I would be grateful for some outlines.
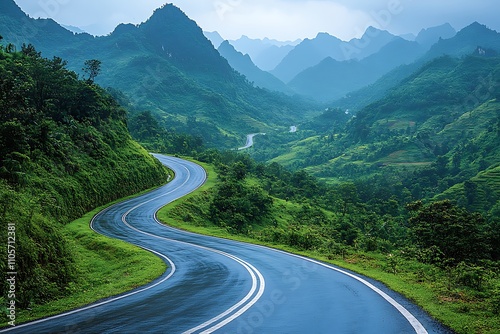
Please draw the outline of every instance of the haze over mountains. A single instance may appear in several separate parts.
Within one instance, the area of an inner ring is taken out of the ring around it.
[[[172,5],[166,5],[154,12],[150,19],[139,25],[121,24],[108,36],[96,37],[86,34],[75,34],[65,29],[52,20],[33,19],[26,16],[12,0],[0,2],[0,30],[5,42],[15,44],[19,50],[23,43],[31,43],[46,57],[58,56],[68,60],[68,67],[79,73],[85,60],[95,58],[102,61],[102,73],[95,79],[99,84],[121,90],[140,108],[153,110],[162,120],[170,120],[169,125],[201,137],[208,143],[222,145],[238,145],[240,133],[264,132],[270,124],[289,126],[309,107],[287,100],[282,96],[254,88],[245,78],[234,71],[203,34],[202,30],[179,9]],[[191,123],[188,127],[188,118]]]
[[[252,40],[244,36],[240,40],[228,42],[243,54],[247,54],[260,69],[268,71],[287,85],[289,90],[283,90],[281,85],[269,84],[269,79],[265,81],[255,80],[256,76],[255,69],[248,65],[244,68],[234,65],[235,69],[246,76],[258,86],[274,90],[293,92],[323,102],[328,102],[342,97],[348,93],[373,83],[391,70],[401,65],[411,63],[420,57],[435,43],[442,39],[452,38],[457,32],[448,24],[424,29],[416,36],[403,38],[373,27],[369,27],[360,39],[356,38],[347,42],[325,33],[320,33],[313,39],[307,39],[295,45],[291,42],[281,42],[279,61],[276,65],[271,60],[263,61],[271,55],[262,51],[263,46],[269,45],[269,41]],[[207,33],[208,38],[214,38],[215,44],[223,37],[215,33]],[[235,63],[235,57],[233,53],[230,63]],[[275,42],[273,46],[275,51],[279,44]],[[244,62],[240,58],[239,63]]]
[[[96,37],[83,33],[77,34],[69,31],[51,20],[32,19],[25,15],[12,0],[0,3],[0,31],[6,43],[12,43],[20,48],[23,43],[31,43],[46,56],[59,56],[68,60],[69,68],[79,72],[85,60],[95,58],[103,62],[102,72],[97,79],[98,83],[124,92],[136,106],[153,111],[162,122],[179,131],[185,131],[203,138],[208,143],[233,146],[240,140],[241,133],[262,132],[277,126],[287,127],[303,118],[306,113],[316,108],[315,102],[328,103],[339,99],[339,105],[355,110],[381,96],[388,90],[427,61],[445,54],[456,56],[470,54],[479,46],[488,49],[498,49],[498,33],[476,22],[458,33],[448,24],[424,29],[415,37],[407,36],[403,38],[373,27],[368,28],[361,38],[343,41],[326,33],[319,33],[316,38],[286,42],[266,39],[258,40],[245,37],[235,41],[224,41],[217,32],[205,33],[177,7],[168,5],[156,10],[149,20],[139,25],[121,24],[108,36]],[[362,90],[377,82],[377,86],[367,94]],[[309,101],[289,98],[297,95],[306,97]],[[363,91],[362,98],[357,98],[357,91]]]

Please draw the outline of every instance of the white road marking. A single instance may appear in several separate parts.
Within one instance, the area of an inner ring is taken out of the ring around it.
[[[360,282],[378,294],[399,311],[403,315],[415,330],[416,334],[429,334],[425,328],[415,316],[408,311],[408,310],[387,294],[369,282],[362,278],[358,276],[343,270],[319,261],[298,255],[275,249],[270,248],[263,246],[257,245],[257,247],[261,247],[292,256],[306,261],[311,262],[326,268],[336,271],[352,278]]]
[[[265,281],[263,275],[253,266],[249,263],[231,254],[215,249],[186,242],[168,238],[146,232],[138,229],[132,226],[128,223],[126,218],[131,212],[144,205],[169,194],[185,185],[189,179],[191,174],[189,170],[185,166],[181,166],[187,171],[188,178],[181,185],[167,193],[161,195],[139,204],[126,212],[122,217],[122,221],[126,226],[139,233],[163,240],[184,244],[219,254],[229,258],[239,263],[248,271],[252,279],[252,287],[246,296],[236,304],[224,312],[196,327],[183,333],[186,334],[190,334],[209,326],[218,321],[228,316],[229,316],[229,317],[216,325],[202,332],[203,333],[211,333],[216,330],[221,328],[238,318],[259,300],[263,294],[265,289]],[[165,227],[157,218],[158,209],[154,214],[154,218],[157,223],[162,226]],[[259,285],[259,290],[253,299],[249,301],[250,299],[257,289]],[[238,311],[230,316],[234,311]]]

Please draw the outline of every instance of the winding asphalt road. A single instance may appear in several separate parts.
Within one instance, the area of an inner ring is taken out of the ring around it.
[[[160,207],[195,190],[205,181],[205,173],[201,166],[175,158],[155,155],[160,161],[175,171],[176,178],[167,185],[143,196],[115,205],[97,215],[91,225],[96,232],[132,243],[153,252],[165,260],[169,266],[166,273],[150,284],[123,295],[111,298],[68,313],[4,330],[13,333],[246,333],[284,334],[289,333],[352,333],[361,334],[448,333],[445,329],[408,301],[378,283],[323,263],[263,247],[192,234],[167,227],[157,222],[155,214]]]
[[[265,135],[265,133],[255,133],[253,134],[248,134],[245,146],[241,147],[237,149],[238,151],[247,149],[253,146],[254,144],[254,137],[258,135]]]

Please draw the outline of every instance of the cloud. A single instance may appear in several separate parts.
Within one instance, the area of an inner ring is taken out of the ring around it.
[[[243,34],[253,37],[271,37],[281,39],[292,39],[308,37],[313,37],[319,32],[325,32],[336,31],[339,38],[348,37],[353,33],[353,25],[367,21],[368,16],[361,11],[350,9],[333,1],[318,0],[300,1],[270,0],[266,1],[260,0],[231,0],[227,2],[221,1],[215,2],[212,12],[206,14],[199,22],[206,30],[217,30],[226,38],[237,38]]]
[[[500,30],[500,23],[496,14],[500,12],[500,2],[496,0],[459,1],[455,0],[286,0],[170,0],[205,30],[220,32],[223,37],[233,39],[245,34],[251,37],[267,37],[281,39],[294,39],[314,36],[319,32],[327,32],[344,40],[359,37],[370,24],[397,34],[410,32],[417,33],[420,29],[448,22],[459,29],[477,20],[493,29]],[[120,23],[140,23],[146,21],[155,9],[163,5],[166,0],[15,0],[31,17],[51,17],[60,23],[89,28],[92,34],[107,34]]]

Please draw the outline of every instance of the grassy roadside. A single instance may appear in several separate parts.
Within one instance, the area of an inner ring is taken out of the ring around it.
[[[449,273],[432,266],[415,261],[406,259],[394,254],[368,253],[359,251],[349,250],[343,255],[329,254],[319,251],[301,251],[286,245],[266,242],[258,239],[260,230],[257,226],[251,233],[254,238],[248,236],[231,234],[228,230],[215,226],[199,217],[208,217],[208,205],[210,198],[210,189],[217,184],[217,178],[214,170],[211,166],[203,165],[208,172],[208,180],[205,186],[187,197],[181,199],[162,209],[158,214],[160,220],[171,226],[192,232],[267,246],[327,262],[356,272],[381,282],[391,289],[405,296],[428,312],[434,318],[457,333],[486,333],[490,334],[499,333],[500,327],[500,317],[492,316],[492,310],[499,306],[483,303],[484,298],[479,291],[466,290],[452,285]],[[274,210],[294,206],[291,203],[275,199]],[[278,214],[283,221],[294,218],[287,215],[284,210]],[[495,285],[499,283],[496,279],[487,284]],[[278,218],[278,225],[282,223]]]
[[[164,273],[167,265],[157,256],[138,247],[119,240],[109,238],[98,234],[91,230],[89,226],[92,219],[97,213],[114,204],[144,194],[152,189],[118,200],[105,206],[100,207],[63,227],[62,233],[67,237],[71,250],[74,255],[77,269],[77,279],[69,286],[70,292],[69,296],[59,299],[43,305],[34,305],[28,310],[17,310],[16,317],[16,325],[57,314],[93,303],[99,300],[126,292],[150,282]],[[6,326],[8,323],[1,323],[0,327]]]

